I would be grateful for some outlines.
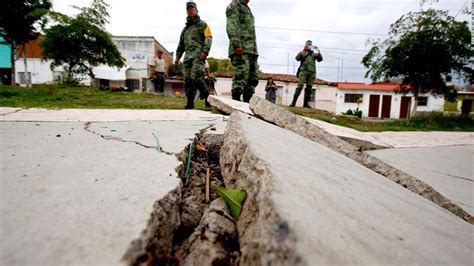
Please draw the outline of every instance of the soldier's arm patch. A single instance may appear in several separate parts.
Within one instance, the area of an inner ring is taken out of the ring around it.
[[[204,35],[207,39],[207,37],[212,37],[212,34],[210,29],[209,26],[206,25],[205,29],[204,30]]]

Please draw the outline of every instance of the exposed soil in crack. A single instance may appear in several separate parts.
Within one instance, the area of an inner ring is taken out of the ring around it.
[[[185,176],[190,145],[177,155],[178,159],[184,163],[176,170],[182,182],[176,190],[171,192],[164,198],[155,203],[155,209],[151,216],[147,227],[143,232],[140,238],[132,243],[123,260],[130,265],[237,265],[240,257],[239,244],[235,221],[230,215],[226,205],[212,188],[217,185],[224,186],[224,182],[221,174],[219,154],[223,139],[223,135],[204,134],[205,129],[194,138],[188,177]],[[209,201],[206,201],[206,177],[209,170],[210,190]]]
[[[88,122],[84,124],[84,130],[86,130],[88,132],[101,137],[102,138],[106,140],[110,140],[115,141],[126,143],[131,143],[135,144],[144,148],[151,149],[155,149],[156,151],[157,147],[155,146],[151,146],[143,144],[137,141],[133,141],[125,140],[121,138],[115,136],[105,135],[100,134],[92,130],[90,127],[92,123],[90,122]],[[160,148],[160,152],[161,152],[168,155],[176,155],[173,153],[164,151],[161,146]]]

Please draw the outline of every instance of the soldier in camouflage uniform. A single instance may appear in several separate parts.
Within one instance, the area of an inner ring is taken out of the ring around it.
[[[186,25],[181,34],[180,39],[176,53],[176,57],[175,64],[180,64],[178,63],[184,52],[183,66],[185,82],[185,89],[187,101],[186,109],[194,109],[194,99],[196,95],[196,88],[200,91],[201,98],[205,99],[206,107],[211,107],[207,101],[208,91],[204,79],[204,65],[212,45],[212,35],[207,23],[201,20],[198,14],[197,5],[193,2],[187,2],[186,6],[187,12],[187,20]]]
[[[227,18],[227,32],[229,40],[229,55],[233,68],[232,99],[240,101],[241,94],[243,97],[243,101],[248,102],[254,93],[259,81],[257,74],[258,68],[258,62],[257,64],[258,54],[256,40],[254,17],[248,5],[249,0],[232,0],[232,2],[227,8],[226,14]]]
[[[299,96],[302,90],[304,85],[306,84],[304,96],[304,102],[303,107],[309,107],[309,101],[311,96],[313,83],[316,77],[316,65],[315,61],[321,62],[323,59],[321,54],[318,49],[317,51],[312,51],[312,41],[308,40],[305,45],[303,51],[299,52],[296,58],[297,61],[301,61],[301,65],[299,69],[299,76],[298,85],[295,91],[294,95],[293,100],[290,106],[294,107]]]

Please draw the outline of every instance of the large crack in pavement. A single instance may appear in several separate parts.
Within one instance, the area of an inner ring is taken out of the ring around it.
[[[157,149],[157,146],[152,146],[146,145],[137,141],[135,141],[125,140],[119,137],[107,135],[100,134],[90,129],[92,122],[88,122],[84,124],[84,130],[85,130],[90,133],[100,137],[106,140],[110,140],[115,141],[126,143],[132,143],[147,149]],[[160,152],[171,156],[176,154],[174,153],[165,151],[161,146],[160,148]]]
[[[238,235],[235,222],[229,214],[227,207],[214,190],[210,190],[209,201],[206,201],[206,176],[209,171],[209,187],[224,186],[220,168],[220,150],[223,140],[223,136],[214,134],[204,134],[209,127],[196,134],[193,149],[190,144],[181,152],[175,156],[183,163],[176,170],[181,181],[179,186],[154,204],[154,210],[145,229],[139,238],[131,243],[130,247],[122,259],[125,263],[132,265],[238,265],[240,254]],[[187,171],[187,157],[191,154],[189,167]]]

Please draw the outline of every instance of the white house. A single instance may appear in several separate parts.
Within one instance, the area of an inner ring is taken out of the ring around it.
[[[399,94],[395,92],[399,87],[399,84],[391,84],[381,83],[377,84],[349,83],[339,83],[337,88],[336,97],[336,114],[339,115],[345,112],[359,108],[362,112],[362,117],[379,118],[387,118],[391,119],[408,118],[413,111],[414,106],[414,102],[413,94],[409,93],[407,95]],[[417,112],[442,112],[444,109],[444,97],[439,97],[428,94],[418,96],[418,105]]]

